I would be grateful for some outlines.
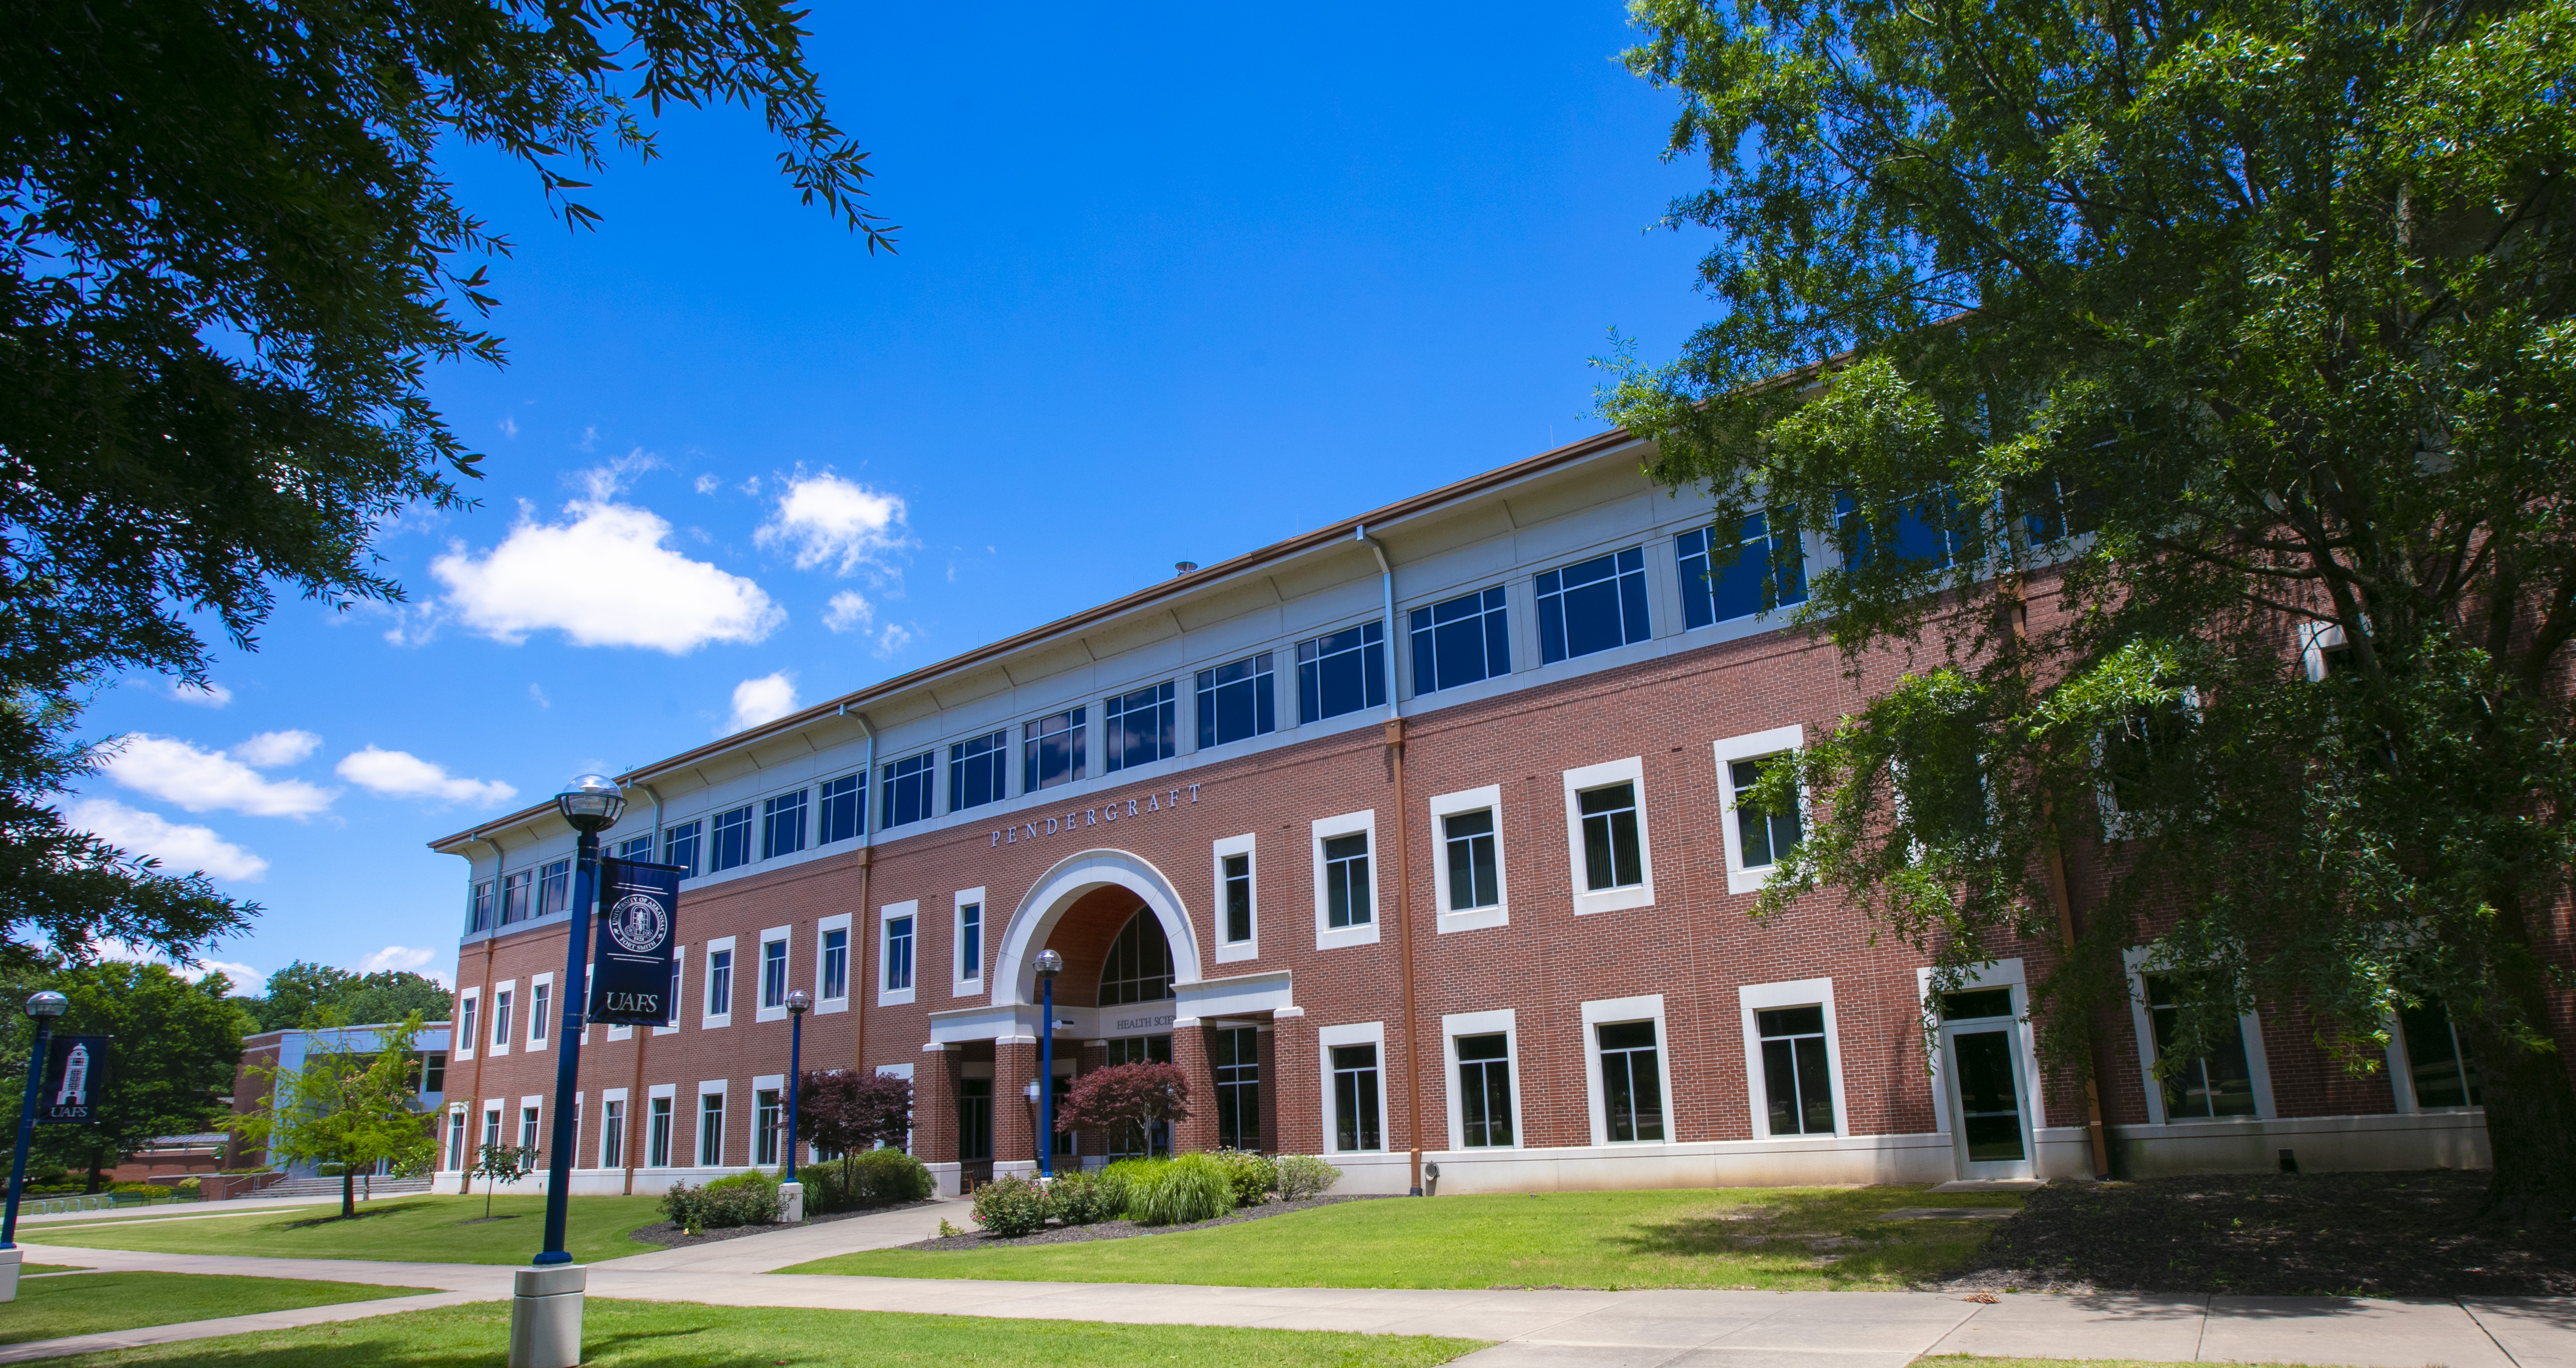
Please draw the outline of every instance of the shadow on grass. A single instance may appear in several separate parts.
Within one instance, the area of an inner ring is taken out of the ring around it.
[[[300,1230],[393,1215],[426,1208],[431,1204],[418,1202],[388,1204],[378,1203],[362,1207],[351,1214],[335,1213],[329,1216],[287,1222],[283,1228],[289,1230]]]
[[[1771,1196],[1762,1204],[1720,1204],[1698,1214],[1603,1233],[1605,1244],[1632,1256],[1733,1260],[1777,1272],[1803,1271],[1838,1279],[1865,1281],[1915,1278],[1964,1263],[1993,1232],[1994,1222],[1937,1220],[1886,1221],[1882,1215],[1891,1209],[1929,1204],[1920,1188],[1866,1188],[1851,1191]]]

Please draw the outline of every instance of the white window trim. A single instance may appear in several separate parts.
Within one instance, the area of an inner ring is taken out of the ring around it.
[[[521,1029],[520,1015],[521,1001],[516,991],[518,979],[500,981],[492,985],[492,998],[487,1008],[481,1030],[488,1040],[494,1028],[498,1005],[505,995],[510,999],[510,1019],[507,1024],[508,1036],[488,1044],[489,1058],[502,1058],[511,1054],[511,1043]]]
[[[2347,636],[2342,624],[2334,622],[2311,622],[2300,624],[2298,631],[2301,658],[2305,676],[2311,682],[2322,682],[2326,677],[2326,652],[2347,645]]]
[[[2132,947],[2123,954],[2132,1023],[2151,1125],[2174,1124],[2168,1114],[2166,1100],[2154,1072],[2157,1062],[2152,1017],[2143,980],[2148,972],[2163,972],[2163,967],[2153,962],[2153,950],[2148,947]],[[2186,1118],[2183,1124],[2237,1123],[2275,1119],[2277,1115],[2258,1013],[2247,1013],[2238,1018],[2257,1109],[2256,1117]]]
[[[613,1104],[623,1107],[628,1098],[628,1088],[603,1089],[602,1128],[597,1139],[594,1152],[597,1167],[604,1170],[614,1167],[623,1169],[623,1162],[612,1167],[607,1154],[607,1145],[610,1129],[606,1121],[608,1107]],[[631,1114],[620,1117],[620,1130],[630,1126],[635,1118]],[[621,1150],[623,1157],[631,1157]]]
[[[1721,822],[1729,895],[1761,892],[1769,883],[1779,867],[1776,863],[1747,870],[1736,816],[1734,790],[1730,768],[1733,762],[1803,750],[1803,725],[1795,724],[1722,739],[1711,743],[1716,782],[1721,801]],[[1802,789],[1800,800],[1802,823],[1808,808],[1808,797]]]
[[[1498,784],[1431,797],[1428,804],[1431,820],[1436,930],[1443,934],[1509,925],[1509,896],[1503,830],[1502,789]],[[1493,813],[1497,902],[1494,906],[1451,912],[1450,881],[1445,824],[1446,817],[1487,809]]]
[[[1746,1056],[1747,1098],[1752,1120],[1752,1134],[1759,1138],[1804,1139],[1817,1138],[1805,1133],[1777,1137],[1770,1131],[1767,1091],[1756,1012],[1761,1010],[1821,1005],[1836,1137],[1851,1135],[1845,1092],[1845,1076],[1839,1052],[1839,1036],[1831,977],[1738,987]]]
[[[651,1033],[656,1036],[677,1034],[680,1029],[679,1022],[683,1020],[683,1004],[674,1002],[671,1017],[674,1024],[667,1026],[654,1026]],[[674,946],[674,961],[678,972],[677,979],[684,993],[687,976],[685,961],[688,947],[684,944]]]
[[[549,1120],[545,1108],[546,1098],[541,1094],[520,1097],[517,1115],[513,1118],[519,1127],[516,1142],[524,1145],[528,1137],[526,1133],[526,1114],[530,1109],[536,1112],[536,1139],[541,1150],[550,1148]]]
[[[1310,842],[1316,942],[1317,950],[1376,944],[1381,940],[1380,927],[1384,918],[1385,861],[1376,835],[1375,810],[1370,809],[1314,820]],[[1369,847],[1371,918],[1365,925],[1330,929],[1324,847],[1326,839],[1364,833]]]
[[[488,1029],[488,1017],[484,1014],[480,987],[462,989],[458,1000],[457,1019],[460,1023],[469,1015],[465,1004],[472,1003],[471,1015],[473,1026],[471,1032],[458,1032],[460,1036],[473,1037],[450,1051],[451,1062],[470,1061],[477,1057],[481,1044],[480,1036]]]
[[[915,1002],[921,974],[921,952],[923,939],[917,899],[880,907],[876,936],[879,946],[875,981],[876,1001],[882,1006],[905,1005]],[[912,927],[912,986],[897,991],[884,987],[885,968],[888,962],[891,922],[898,918],[910,918]]]
[[[546,1051],[551,1041],[553,1023],[546,1022],[540,1035],[540,1014],[536,1005],[539,986],[545,986],[548,1000],[545,1016],[559,1014],[562,1004],[553,1000],[553,986],[556,975],[550,972],[532,976],[527,991],[528,1023],[525,1049],[529,1052]]]
[[[730,1105],[727,1082],[723,1080],[700,1081],[696,1094],[698,1099],[688,1119],[688,1133],[690,1167],[726,1167],[723,1156],[729,1140],[728,1133],[735,1120],[734,1110]],[[715,1165],[706,1164],[702,1144],[702,1131],[704,1112],[703,1099],[711,1094],[723,1098],[722,1121],[718,1135],[718,1152]]]
[[[762,1022],[785,1020],[789,1014],[784,1004],[786,992],[795,988],[793,980],[793,928],[788,925],[762,929],[758,934],[760,950],[755,966],[754,992],[755,1020]],[[768,946],[783,943],[787,948],[782,984],[780,1004],[774,1007],[762,1005],[760,995],[765,994]]]
[[[1389,1070],[1383,1021],[1318,1027],[1317,1054],[1320,1069],[1319,1116],[1322,1121],[1322,1138],[1326,1153],[1392,1153],[1389,1143],[1393,1119],[1387,1105],[1387,1077]],[[1379,1147],[1371,1150],[1341,1150],[1334,1144],[1337,1128],[1334,1114],[1335,1090],[1332,1047],[1369,1044],[1377,1046],[1377,1084],[1380,1125]]]
[[[1473,1153],[1497,1153],[1523,1148],[1525,1136],[1521,1103],[1523,1095],[1519,1070],[1521,1055],[1517,1034],[1515,1009],[1504,1009],[1442,1016],[1444,1064],[1443,1091],[1447,1099],[1449,1150]],[[1462,1099],[1458,1083],[1457,1038],[1461,1036],[1501,1033],[1507,1037],[1507,1076],[1513,1108],[1513,1143],[1508,1146],[1485,1146],[1470,1151],[1464,1144]]]
[[[951,953],[952,967],[952,998],[980,997],[986,990],[986,963],[993,955],[993,928],[992,908],[983,886],[957,891],[952,901]],[[964,909],[970,905],[980,906],[980,938],[977,963],[970,965],[964,961]],[[918,954],[916,954],[916,982],[918,978]]]
[[[1573,911],[1577,916],[1654,906],[1654,877],[1647,794],[1641,757],[1631,757],[1563,771],[1570,864],[1568,886],[1572,891]],[[1627,781],[1636,800],[1641,884],[1593,892],[1581,888],[1585,865],[1580,798],[1582,793]]]
[[[705,945],[705,961],[701,971],[702,1029],[716,1029],[728,1027],[744,990],[742,968],[734,937],[711,938]],[[713,977],[716,954],[720,952],[732,952],[727,1009],[722,1015],[706,1011],[713,1001]]]
[[[1676,1124],[1671,1078],[1673,1047],[1665,1016],[1665,996],[1658,994],[1584,1002],[1580,1007],[1581,1047],[1593,1147],[1615,1147],[1622,1150],[1641,1149],[1674,1143]],[[1660,1093],[1665,1137],[1663,1141],[1609,1141],[1607,1132],[1605,1099],[1602,1092],[1597,1026],[1650,1019],[1655,1025]]]
[[[853,914],[844,913],[818,919],[814,933],[813,986],[814,1005],[813,1011],[816,1016],[849,1011],[849,993],[856,981],[855,975],[862,958],[853,926]],[[834,999],[825,997],[825,935],[832,930],[844,931],[845,969],[844,997]]]
[[[1211,862],[1213,917],[1211,931],[1215,962],[1220,963],[1243,962],[1258,959],[1260,932],[1260,860],[1257,850],[1257,833],[1217,839],[1212,845]],[[1231,942],[1224,939],[1227,915],[1225,859],[1234,855],[1245,855],[1250,879],[1251,936],[1245,941]],[[1374,856],[1374,842],[1372,838],[1372,860]]]
[[[746,1165],[774,1170],[782,1166],[776,1160],[763,1165],[758,1159],[759,1147],[758,1096],[763,1089],[774,1089],[780,1092],[780,1144],[783,1157],[786,1140],[785,1135],[786,1083],[784,1074],[756,1075],[750,1081],[749,1105],[750,1111],[747,1121],[747,1142]]]
[[[2047,1125],[2035,1043],[2035,1028],[2030,1018],[2023,959],[2014,956],[1978,966],[1954,991],[2004,987],[2012,988],[2015,1030],[2025,1094],[2022,1102],[2029,1108],[2029,1126],[2035,1146],[2037,1132]],[[1948,1083],[1944,1067],[1946,1049],[1934,1049],[1925,1075],[1932,1090],[1935,1130],[1946,1136],[1953,1133],[1947,1102]],[[1932,1026],[1937,1037],[1940,1020],[1930,1004],[1932,968],[1917,967],[1919,1020]]]

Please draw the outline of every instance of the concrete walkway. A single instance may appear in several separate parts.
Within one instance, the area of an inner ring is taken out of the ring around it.
[[[1209,1287],[837,1277],[766,1272],[832,1254],[904,1244],[933,1233],[941,1216],[962,1222],[963,1202],[942,1203],[590,1265],[590,1294],[604,1298],[1154,1324],[1186,1324],[1441,1335],[1504,1342],[1460,1362],[1481,1368],[1901,1368],[1918,1355],[1960,1353],[2059,1358],[2261,1362],[2385,1368],[2576,1368],[2576,1299],[2363,1299],[2005,1295],[1992,1305],[1934,1293],[1587,1292]],[[440,1294],[0,1348],[0,1363],[89,1351],[102,1339],[157,1343],[299,1322],[275,1317],[339,1320],[456,1301],[507,1297],[510,1267],[157,1254],[29,1245],[28,1260],[109,1268],[319,1279],[440,1288]]]

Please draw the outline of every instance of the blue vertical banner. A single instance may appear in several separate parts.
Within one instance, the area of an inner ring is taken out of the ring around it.
[[[97,1118],[96,1111],[108,1077],[110,1037],[99,1035],[69,1035],[50,1038],[44,1077],[38,1093],[35,1119],[38,1124],[92,1124]]]
[[[597,1025],[666,1025],[677,1012],[671,996],[674,985],[678,885],[685,868],[604,857],[600,862],[601,913],[596,930],[588,1020]]]

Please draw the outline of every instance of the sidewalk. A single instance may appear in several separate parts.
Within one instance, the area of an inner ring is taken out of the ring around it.
[[[641,1300],[1093,1321],[1442,1335],[1504,1342],[1459,1362],[1481,1368],[1901,1368],[1918,1355],[1959,1353],[2060,1358],[2264,1362],[2368,1368],[2576,1368],[2576,1299],[2386,1299],[2007,1295],[1992,1305],[1937,1293],[1460,1291],[997,1282],[779,1274],[766,1271],[840,1253],[904,1244],[931,1234],[942,1216],[958,1219],[964,1203],[945,1202],[680,1250],[654,1251],[589,1266],[591,1296]],[[429,1286],[462,1300],[506,1298],[512,1269],[502,1266],[178,1255],[30,1245],[29,1260],[104,1267]],[[87,1338],[159,1343],[256,1328],[218,1320]],[[410,1309],[433,1299],[409,1298],[274,1314],[337,1320]],[[109,1346],[69,1340],[0,1347],[0,1364]]]

